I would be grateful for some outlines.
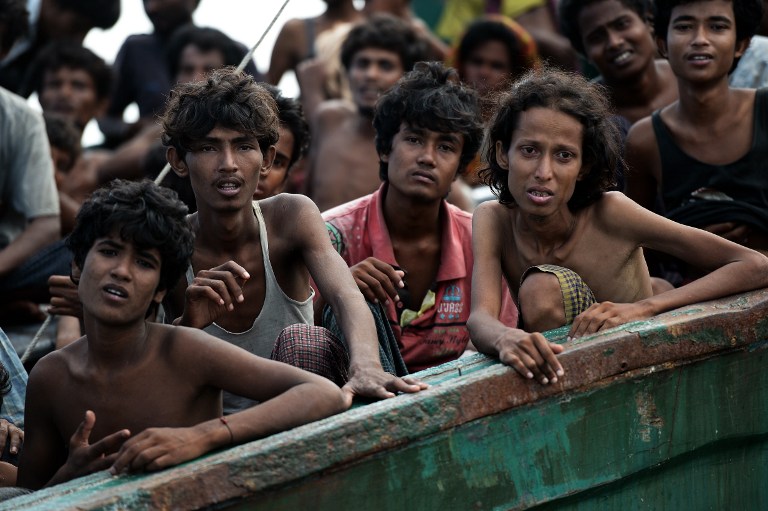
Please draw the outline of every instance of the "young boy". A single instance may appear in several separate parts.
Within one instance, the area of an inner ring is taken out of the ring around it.
[[[224,69],[215,71],[204,81],[178,85],[174,90],[162,119],[164,143],[168,146],[167,157],[176,174],[190,180],[199,210],[188,218],[195,234],[195,248],[187,274],[188,286],[179,286],[166,301],[168,315],[180,324],[200,328],[267,358],[271,356],[279,335],[292,324],[313,324],[311,277],[339,320],[350,351],[349,380],[345,387],[349,400],[356,394],[379,398],[392,397],[396,391],[417,392],[423,385],[401,380],[383,371],[379,357],[376,330],[371,315],[344,262],[329,243],[323,221],[314,203],[302,195],[282,194],[259,201],[252,200],[260,180],[267,175],[274,159],[279,122],[276,105],[269,93],[245,74]],[[247,404],[235,396],[225,395],[225,411],[240,409]],[[311,334],[321,346],[326,340],[324,331],[313,330]]]
[[[97,190],[81,210],[76,227],[68,240],[79,275],[78,292],[83,308],[85,337],[39,360],[30,376],[27,389],[25,443],[19,467],[18,485],[35,489],[108,468],[115,474],[156,470],[191,460],[211,450],[265,436],[337,413],[345,407],[342,393],[330,381],[290,366],[259,358],[199,330],[148,322],[145,318],[182,275],[193,249],[193,234],[185,218],[186,208],[169,190],[148,182],[114,181],[109,187]],[[252,397],[261,404],[222,419],[221,389]]]
[[[614,183],[620,145],[618,131],[609,118],[608,102],[597,87],[578,76],[550,70],[527,75],[501,98],[499,109],[489,128],[485,156],[490,166],[485,178],[499,198],[499,203],[485,202],[475,212],[473,224],[474,269],[472,291],[472,310],[467,327],[478,350],[497,356],[527,378],[535,378],[542,383],[555,382],[564,372],[555,355],[564,347],[547,341],[539,332],[572,323],[568,337],[578,337],[675,308],[768,285],[768,259],[758,253],[701,230],[677,224],[638,206],[619,192],[605,192]],[[653,296],[642,249],[646,247],[670,254],[711,273],[683,287]],[[520,308],[522,328],[507,328],[497,319],[500,309],[499,284],[502,274],[512,286]]]
[[[368,301],[382,303],[407,370],[413,372],[458,358],[467,347],[469,340],[466,324],[469,313],[472,263],[471,236],[471,215],[444,201],[452,183],[474,157],[480,145],[482,129],[478,97],[473,90],[458,83],[457,72],[438,63],[418,63],[415,69],[405,75],[377,103],[374,121],[382,184],[376,192],[327,211],[323,217],[334,245],[349,266],[356,283]],[[500,320],[512,325],[516,323],[516,312],[507,292]]]
[[[310,138],[309,128],[305,119],[301,103],[296,99],[284,97],[278,88],[264,83],[264,86],[276,102],[278,110],[279,124],[278,133],[279,137],[275,145],[275,157],[268,174],[260,180],[253,198],[258,200],[270,197],[283,191],[288,183],[295,165],[304,157],[309,146]]]
[[[765,192],[768,181],[768,90],[734,89],[729,86],[728,75],[733,68],[735,59],[743,54],[762,17],[763,9],[761,0],[661,0],[656,3],[655,29],[660,50],[666,55],[678,81],[679,100],[637,123],[629,133],[627,141],[627,161],[631,171],[628,175],[627,194],[641,205],[650,208],[659,192],[667,216],[683,223],[704,229],[764,253],[768,252],[768,196]]]
[[[656,58],[657,53],[650,20],[652,16],[652,3],[648,0],[563,0],[559,5],[559,17],[563,33],[569,38],[573,47],[598,69],[601,75],[598,81],[607,87],[613,105],[625,131],[633,123],[677,99],[677,87],[675,77],[669,65],[665,60]]]

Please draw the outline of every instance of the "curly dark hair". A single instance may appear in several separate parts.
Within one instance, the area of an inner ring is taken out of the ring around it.
[[[114,180],[104,187],[95,191],[83,205],[78,213],[75,227],[65,243],[73,253],[75,264],[82,270],[86,256],[98,238],[105,237],[117,229],[122,239],[142,249],[156,248],[161,255],[159,290],[171,289],[187,269],[194,245],[194,235],[186,220],[187,208],[177,197],[176,192],[147,180],[138,181]]]
[[[513,75],[521,74],[536,65],[536,61],[523,53],[522,43],[518,35],[508,26],[507,22],[494,18],[481,18],[474,21],[468,26],[456,48],[455,59],[455,64],[461,75],[463,67],[473,52],[483,45],[490,41],[498,41],[506,48],[509,60],[509,65]]]
[[[276,104],[272,96],[249,75],[230,67],[214,70],[204,81],[181,84],[176,85],[171,92],[165,110],[160,119],[163,131],[162,140],[164,145],[174,147],[182,160],[196,141],[203,139],[218,124],[224,127],[255,137],[263,154],[277,141],[279,121]]]
[[[606,1],[607,0],[560,0],[558,8],[558,16],[560,23],[561,33],[568,38],[571,44],[576,51],[583,56],[585,53],[582,36],[578,21],[579,14],[586,7],[595,3]],[[619,0],[624,6],[633,11],[644,21],[648,21],[652,18],[653,10],[652,0]]]
[[[17,39],[27,35],[29,31],[29,13],[27,9],[25,0],[0,0],[0,55],[3,55],[11,49]]]
[[[85,71],[93,81],[96,94],[99,100],[109,99],[113,81],[113,73],[111,68],[104,60],[89,49],[77,43],[66,41],[56,41],[48,44],[38,55],[33,62],[31,69],[25,81],[24,88],[27,94],[35,90],[40,96],[44,83],[45,72],[55,72],[62,68],[66,68]]]
[[[342,45],[340,56],[344,69],[349,70],[354,56],[358,51],[368,48],[378,48],[393,52],[399,55],[402,66],[405,71],[410,71],[418,61],[430,60],[431,55],[426,41],[412,28],[404,21],[391,15],[379,13],[373,15],[364,22],[351,29]]]
[[[474,90],[460,83],[456,69],[446,68],[441,62],[418,62],[413,71],[408,72],[390,89],[380,97],[376,105],[373,123],[376,133],[376,148],[379,155],[386,155],[391,152],[393,139],[403,124],[443,133],[461,133],[464,139],[458,172],[464,172],[469,162],[475,157],[482,141],[482,126],[479,99]],[[383,181],[387,180],[388,163],[380,160],[380,177]]]
[[[623,167],[621,135],[611,118],[611,108],[606,92],[602,86],[588,82],[583,76],[550,68],[529,72],[513,84],[509,90],[500,96],[498,108],[487,129],[483,152],[483,156],[489,167],[481,171],[480,175],[484,182],[489,185],[501,204],[513,207],[516,203],[508,187],[508,169],[500,165],[496,158],[496,142],[500,141],[505,153],[509,150],[513,133],[517,127],[521,113],[535,107],[549,108],[567,114],[580,122],[583,127],[582,153],[583,157],[582,164],[590,169],[576,184],[572,198],[568,202],[569,209],[574,211],[585,207],[599,199],[604,192],[615,187],[617,179],[617,168]]]
[[[302,105],[298,100],[283,96],[279,88],[269,84],[261,83],[261,85],[271,94],[277,105],[280,126],[290,131],[293,136],[294,140],[293,150],[288,165],[288,171],[290,171],[294,164],[304,156],[305,156],[308,150],[310,142],[310,130],[304,114]]]
[[[733,8],[736,27],[737,41],[742,41],[752,37],[757,31],[762,19],[764,8],[762,0],[731,0],[733,4]],[[666,41],[671,17],[672,10],[678,6],[696,2],[702,0],[654,0],[654,28],[656,37]]]

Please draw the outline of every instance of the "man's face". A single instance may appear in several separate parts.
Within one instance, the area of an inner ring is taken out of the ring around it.
[[[723,0],[708,0],[676,6],[671,13],[666,43],[660,40],[660,49],[666,53],[672,70],[679,78],[689,82],[703,82],[722,79],[729,71],[735,57],[740,57],[746,48],[747,41],[742,41],[737,44],[736,33],[736,25],[732,2]]]
[[[645,70],[655,58],[656,50],[652,35],[651,27],[634,11],[617,0],[603,0],[588,5],[581,10],[577,19],[586,56],[599,70],[607,82],[621,81],[634,78]]]
[[[294,137],[292,131],[283,127],[279,127],[279,139],[275,146],[275,157],[268,174],[260,179],[253,197],[254,201],[270,197],[279,193],[283,190],[287,177],[289,164],[294,147]]]
[[[175,80],[179,83],[187,83],[201,80],[209,73],[214,70],[224,66],[224,56],[220,51],[216,50],[203,51],[195,45],[189,44],[181,52],[177,76]]]
[[[180,26],[191,21],[196,5],[195,0],[143,0],[144,8],[147,15],[153,25],[156,32],[160,34],[167,35]]]
[[[567,211],[567,204],[573,195],[576,183],[580,179],[582,171],[582,156],[583,126],[577,119],[559,111],[547,108],[535,107],[522,112],[519,116],[517,126],[513,132],[509,148],[505,153],[501,141],[496,141],[496,158],[499,164],[508,169],[508,186],[511,194],[521,211],[539,217],[546,217]]]
[[[388,164],[389,193],[397,193],[410,198],[420,198],[426,201],[440,200],[447,195],[457,174],[464,142],[463,134],[459,133],[443,133],[408,125],[403,123],[393,139],[390,153],[379,157]]]
[[[107,236],[97,239],[85,258],[78,286],[78,294],[87,314],[105,323],[117,325],[130,323],[144,318],[150,304],[154,301],[160,303],[166,292],[158,290],[161,266],[161,255],[157,249],[141,249],[122,239],[117,229]]]
[[[203,138],[194,143],[182,161],[174,147],[168,149],[168,159],[177,174],[182,177],[189,176],[199,210],[208,209],[231,212],[249,208],[260,179],[268,174],[275,152],[274,147],[270,147],[267,155],[263,156],[256,138],[229,128],[218,125]]]
[[[99,99],[93,79],[85,70],[62,67],[54,71],[45,71],[39,98],[40,104],[45,112],[61,114],[73,120],[78,127],[82,130],[90,120],[102,113],[106,105],[106,101]]]
[[[404,69],[398,53],[378,48],[365,48],[355,53],[350,63],[348,75],[353,101],[361,112],[368,112],[372,115],[378,97],[396,83],[404,73]]]
[[[481,96],[500,89],[511,77],[512,70],[510,56],[506,46],[502,42],[495,40],[489,40],[476,47],[468,56],[462,67],[463,80],[478,92]]]

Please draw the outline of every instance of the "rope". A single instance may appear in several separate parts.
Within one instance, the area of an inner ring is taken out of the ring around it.
[[[43,333],[50,323],[52,318],[52,315],[46,313],[46,317],[43,323],[29,344],[20,358],[23,365],[31,355],[34,349],[38,343]]]
[[[280,16],[290,0],[285,0],[280,8],[254,46],[246,54],[236,69],[238,72],[243,70],[247,64],[252,58],[255,52]],[[163,169],[155,179],[154,182],[159,185],[171,170],[170,164],[167,162]]]

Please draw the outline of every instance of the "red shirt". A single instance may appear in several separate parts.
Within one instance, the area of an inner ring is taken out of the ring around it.
[[[470,299],[473,258],[471,243],[471,223],[472,215],[442,200],[440,217],[442,224],[442,252],[436,280],[431,289],[435,294],[435,304],[407,325],[401,328],[395,303],[391,299],[386,307],[388,318],[399,344],[402,356],[410,372],[414,372],[456,359],[463,353],[470,338],[466,325],[470,310]],[[334,248],[342,255],[349,267],[369,257],[374,257],[394,266],[398,266],[383,214],[382,199],[387,187],[385,182],[376,192],[326,211],[323,215]],[[517,311],[505,283],[501,319],[504,324],[514,327],[517,323]],[[421,304],[411,304],[412,309],[419,309]]]

